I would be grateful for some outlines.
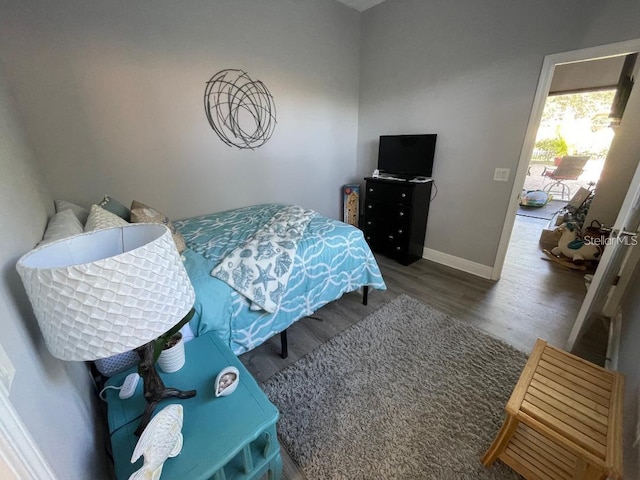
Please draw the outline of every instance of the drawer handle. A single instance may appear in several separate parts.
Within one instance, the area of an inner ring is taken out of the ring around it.
[[[404,216],[404,212],[401,211],[399,214],[399,216],[402,216],[400,217]]]
[[[368,209],[372,209],[372,205],[368,205]]]
[[[393,240],[394,238],[394,236],[393,235],[389,235],[388,238]]]
[[[369,240],[372,238],[369,236],[367,236],[366,239]]]
[[[406,196],[405,192],[404,194],[403,192],[401,195],[402,198],[405,198]]]
[[[369,192],[373,192],[375,190],[373,188],[369,188]]]
[[[400,228],[398,231],[399,234],[402,234],[403,232],[402,228],[401,230]]]
[[[371,225],[373,223],[371,221],[367,221],[367,225]]]
[[[399,246],[397,247],[396,248],[397,251],[401,250],[401,247]]]

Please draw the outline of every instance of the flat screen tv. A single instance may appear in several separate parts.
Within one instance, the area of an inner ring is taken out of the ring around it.
[[[433,168],[434,156],[437,134],[420,134],[418,135],[386,135],[380,136],[379,145],[378,166],[378,170],[382,173],[409,179],[417,177],[431,177]]]

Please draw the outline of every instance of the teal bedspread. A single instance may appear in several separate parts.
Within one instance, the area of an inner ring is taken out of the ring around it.
[[[272,336],[284,330],[300,318],[310,315],[324,305],[366,285],[378,289],[386,289],[379,267],[360,230],[345,223],[314,213],[299,243],[286,289],[274,313],[250,309],[250,301],[224,282],[211,276],[211,271],[231,252],[251,239],[283,206],[279,205],[258,205],[173,222],[186,240],[188,249],[183,252],[186,268],[196,292],[196,314],[189,324],[197,336],[213,330],[239,355],[258,346]]]

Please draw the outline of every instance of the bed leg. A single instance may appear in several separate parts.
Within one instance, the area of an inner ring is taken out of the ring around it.
[[[363,286],[363,302],[362,300],[363,305],[367,305],[368,301],[368,292],[369,288],[368,285],[364,285],[366,286]]]
[[[281,343],[281,358],[285,360],[288,356],[288,350],[287,333],[286,329],[280,333]]]

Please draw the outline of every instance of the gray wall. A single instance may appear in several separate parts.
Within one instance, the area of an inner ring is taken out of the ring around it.
[[[0,17],[0,56],[8,67],[7,75],[55,198],[65,198],[83,204],[93,203],[108,192],[124,204],[136,199],[159,208],[174,219],[262,202],[298,203],[335,218],[341,214],[340,186],[354,180],[357,133],[360,13],[332,0],[207,0],[136,2],[121,0],[104,2],[77,0],[42,2],[26,0],[4,8]],[[265,83],[275,98],[278,124],[270,141],[260,149],[241,151],[223,144],[207,123],[203,105],[204,86],[214,73],[227,68],[239,68]]]
[[[87,370],[81,362],[62,362],[51,356],[45,346],[21,282],[15,268],[16,261],[41,239],[49,216],[53,210],[53,203],[41,172],[41,167],[36,161],[14,111],[15,105],[7,90],[3,72],[0,67],[0,217],[2,221],[0,232],[0,320],[1,342],[16,370],[14,382],[9,399],[58,477],[62,479],[102,479],[108,470],[101,464],[104,448],[96,433],[99,429],[92,402],[92,388]]]
[[[637,1],[605,2],[570,0],[559,3],[552,0],[513,3],[496,0],[477,2],[470,0],[449,1],[389,0],[363,14],[358,153],[358,175],[370,174],[376,163],[377,139],[380,134],[407,133],[439,133],[433,176],[439,192],[430,209],[425,247],[484,265],[493,266],[513,182],[493,182],[495,167],[511,168],[511,180],[515,173],[542,64],[545,55],[639,37],[638,26],[626,17],[637,11]]]

